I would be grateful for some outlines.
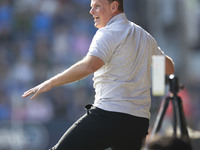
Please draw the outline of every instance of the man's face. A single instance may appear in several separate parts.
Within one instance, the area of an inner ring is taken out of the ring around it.
[[[106,26],[106,25],[114,15],[113,14],[112,8],[111,4],[113,3],[109,4],[108,0],[91,0],[91,7],[90,14],[93,16],[95,24],[95,27],[99,29]]]

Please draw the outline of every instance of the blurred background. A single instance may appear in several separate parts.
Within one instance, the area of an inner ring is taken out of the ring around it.
[[[92,38],[96,31],[94,27],[93,19],[89,13],[90,7],[90,0],[0,0],[0,104],[0,150],[44,150],[53,146],[69,126],[76,120],[85,113],[84,106],[89,103],[93,103],[94,97],[94,90],[92,84],[92,75],[85,79],[75,83],[55,88],[50,91],[39,96],[36,100],[32,101],[29,98],[25,99],[20,98],[23,92],[64,70],[82,58],[86,55]],[[157,41],[162,50],[174,60],[175,64],[176,74],[179,79],[179,83],[184,84],[185,88],[178,93],[182,99],[187,122],[191,130],[193,138],[194,149],[198,149],[200,136],[199,132],[200,128],[200,57],[200,0],[124,0],[125,6],[125,12],[128,19],[140,25],[151,34]],[[152,115],[150,133],[161,104],[165,97],[152,97],[152,106],[151,111]],[[167,131],[171,121],[171,110],[169,107],[163,126],[163,132]],[[168,93],[168,86],[166,86],[166,96]]]

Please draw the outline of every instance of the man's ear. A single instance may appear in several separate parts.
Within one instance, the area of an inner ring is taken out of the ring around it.
[[[114,14],[117,10],[118,12],[119,3],[116,1],[115,1],[111,3],[111,10]]]

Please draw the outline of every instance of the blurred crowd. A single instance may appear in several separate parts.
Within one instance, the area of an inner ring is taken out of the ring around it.
[[[54,119],[64,119],[70,122],[74,121],[84,113],[84,105],[88,103],[92,103],[94,99],[94,90],[92,86],[92,75],[85,79],[75,83],[55,88],[50,91],[39,96],[36,100],[32,101],[28,98],[23,100],[21,96],[23,92],[64,70],[82,58],[86,55],[92,38],[96,31],[93,25],[93,18],[89,15],[90,5],[90,0],[1,0],[0,3],[0,95],[0,121],[11,120],[34,120],[46,123]],[[189,123],[195,128],[200,130],[200,120],[196,119],[200,114],[200,68],[199,70],[200,61],[200,0],[185,0],[181,1],[175,0],[162,1],[156,0],[149,1],[145,0],[133,0],[125,1],[125,8],[128,19],[135,22],[140,25],[153,35],[165,53],[174,59],[177,74],[180,78],[180,82],[184,83],[186,87],[183,94],[191,111]],[[155,100],[152,104],[156,105]]]
[[[32,102],[28,99],[22,99],[20,95],[26,90],[42,82],[65,69],[86,55],[92,36],[96,30],[93,26],[92,18],[89,18],[88,12],[90,7],[87,0],[55,0],[57,1],[49,0],[42,1],[38,0],[20,0],[16,1],[2,0],[0,2],[0,77],[1,82],[0,89],[0,120],[8,120],[12,119],[17,120],[38,120],[44,122],[48,121],[54,118],[75,116],[78,116],[83,113],[84,109],[82,109],[83,105],[91,100],[93,96],[92,81],[89,79],[84,80],[74,85],[58,88],[46,94],[41,95],[36,101]]]

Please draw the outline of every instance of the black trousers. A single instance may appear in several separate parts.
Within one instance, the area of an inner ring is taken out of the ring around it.
[[[148,133],[149,120],[145,118],[136,117],[128,114],[120,113],[105,111],[96,107],[92,107],[88,112],[70,127],[55,146],[49,150],[103,150],[110,147],[114,150],[140,150],[143,141]]]

